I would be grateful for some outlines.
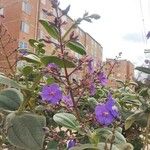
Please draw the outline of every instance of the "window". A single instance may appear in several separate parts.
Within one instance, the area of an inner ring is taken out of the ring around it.
[[[29,33],[29,25],[25,22],[22,21],[21,24],[21,31],[27,33]]]
[[[23,1],[22,4],[22,10],[26,13],[30,15],[31,13],[31,6],[29,2]]]
[[[26,42],[22,41],[20,41],[19,44],[19,48],[22,49],[27,49],[28,48],[28,44]]]
[[[46,0],[41,0],[41,3],[45,5],[46,5]]]
[[[0,8],[0,15],[4,15],[4,8]]]

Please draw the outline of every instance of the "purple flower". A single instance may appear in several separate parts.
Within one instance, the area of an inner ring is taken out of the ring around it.
[[[93,63],[93,59],[90,59],[88,63],[88,71],[89,73],[93,73],[94,72]]]
[[[58,72],[59,71],[59,67],[54,63],[50,63],[47,65],[47,69],[54,72]]]
[[[64,94],[62,98],[63,99],[67,106],[72,107],[73,107],[73,104],[72,99],[70,95],[70,94],[66,96]]]
[[[97,120],[100,124],[108,126],[109,125],[117,118],[119,117],[119,114],[118,109],[115,105],[115,101],[112,97],[110,93],[107,98],[107,102],[105,103],[100,104],[96,106],[95,111],[96,118]]]
[[[67,143],[67,150],[68,150],[73,147],[75,146],[76,142],[76,140],[74,139],[72,140],[68,140]]]
[[[115,105],[116,103],[114,99],[113,99],[111,94],[109,94],[107,98],[106,106],[110,111],[111,115],[112,114],[114,118],[118,118],[119,116],[118,109]]]
[[[48,85],[43,86],[41,94],[42,100],[46,101],[55,105],[56,104],[62,99],[62,91],[61,91],[59,86],[55,83],[54,84]]]
[[[115,101],[112,97],[113,96],[109,93],[106,100],[106,105],[110,106],[111,108],[111,106],[115,105],[116,102]]]
[[[107,84],[108,80],[106,76],[103,72],[99,72],[98,75],[98,79],[101,85],[104,86]]]
[[[95,110],[96,118],[99,123],[103,125],[107,125],[106,126],[111,124],[112,123],[114,119],[109,110],[109,108],[108,110],[105,104],[100,104],[96,106]]]
[[[46,66],[49,68],[57,68],[58,66],[57,65],[53,63],[50,63]]]
[[[90,94],[91,96],[95,95],[96,91],[96,88],[94,82],[91,82],[90,87]]]

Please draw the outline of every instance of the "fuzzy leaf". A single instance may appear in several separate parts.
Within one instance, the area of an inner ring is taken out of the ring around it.
[[[40,60],[41,59],[37,56],[33,54],[29,54],[20,58],[22,59],[20,60],[25,60],[30,63],[34,63],[37,64],[41,63]]]
[[[58,113],[54,115],[53,118],[56,123],[69,129],[77,130],[79,126],[79,124],[76,118],[73,114],[67,113]]]
[[[85,47],[80,43],[76,41],[72,41],[68,42],[66,46],[75,52],[81,54],[82,55],[86,55]]]
[[[0,108],[3,109],[10,110],[12,111],[18,109],[20,105],[23,100],[23,95],[19,90],[12,88],[8,88],[0,92]]]
[[[11,79],[5,76],[0,74],[0,84],[6,85],[10,87],[14,87],[15,88],[20,89],[21,87],[18,83]]]
[[[31,39],[30,38],[29,43],[32,47],[36,48],[39,42],[37,40]]]
[[[47,145],[47,150],[57,150],[58,144],[58,142],[56,141],[50,141]]]
[[[129,129],[135,121],[141,119],[144,115],[144,113],[143,112],[139,112],[137,113],[136,113],[128,117],[125,122],[125,130]]]
[[[97,20],[98,19],[100,19],[100,16],[97,14],[92,14],[90,17]]]
[[[120,132],[116,131],[115,132],[115,138],[114,143],[117,144],[123,144],[124,143],[125,144],[126,143],[126,139],[125,138]]]
[[[26,76],[27,76],[33,72],[33,67],[31,66],[25,66],[22,70],[23,74]]]
[[[106,144],[102,142],[100,144],[99,142],[97,146],[96,146],[93,144],[81,144],[81,145],[70,148],[70,150],[81,150],[91,149],[95,150],[93,149],[98,150],[105,150],[106,149],[105,146]],[[112,149],[110,150],[120,150],[114,145],[112,145]],[[110,144],[107,144],[107,150],[110,146]]]
[[[134,149],[132,145],[129,143],[126,143],[122,144],[118,144],[116,145],[119,150],[133,150]]]
[[[16,114],[16,112],[12,112],[14,113],[9,114],[6,119],[6,124],[8,141],[13,145],[19,148],[27,150],[40,150],[43,148],[43,144],[45,135],[43,129],[46,125],[46,120],[44,116],[42,116],[25,112],[19,115],[20,114]]]
[[[144,73],[149,74],[150,74],[150,68],[142,67],[136,67],[135,69]]]
[[[39,20],[39,21],[43,26],[45,28],[49,35],[56,39],[58,39],[59,35],[59,33],[56,27],[51,23],[45,20]]]
[[[69,68],[74,68],[75,66],[75,64],[74,63],[64,59],[64,60],[60,58],[59,58],[56,56],[45,56],[41,58],[41,62],[46,65],[48,65],[50,63],[54,63],[58,65],[60,67],[64,68],[64,63],[66,67]]]

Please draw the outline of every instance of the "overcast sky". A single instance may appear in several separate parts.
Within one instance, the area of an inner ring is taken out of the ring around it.
[[[71,4],[71,9],[68,15],[75,19],[83,15],[86,10],[90,13],[98,13],[101,17],[99,20],[95,21],[91,24],[86,22],[81,24],[81,28],[87,32],[101,44],[103,48],[103,52],[104,58],[114,58],[119,52],[123,52],[122,58],[127,59],[131,61],[136,64],[142,64],[142,60],[144,59],[144,49],[150,48],[150,39],[146,41],[145,35],[150,29],[150,0],[60,0],[62,9],[66,7],[67,5]]]

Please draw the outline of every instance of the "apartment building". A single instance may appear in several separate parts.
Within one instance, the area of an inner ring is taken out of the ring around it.
[[[108,76],[109,74],[109,84],[108,82],[109,87],[115,88],[119,86],[119,85],[116,81],[116,80],[120,80],[124,82],[127,81],[133,81],[134,75],[134,66],[130,61],[126,60],[117,60],[117,61],[113,59],[106,59],[105,66],[105,68],[104,68],[107,74]],[[111,75],[110,73],[111,71]]]
[[[4,15],[3,23],[7,28],[11,36],[16,39],[16,43],[15,47],[17,48],[18,47],[24,49],[33,49],[29,46],[28,41],[30,39],[37,39],[44,38],[47,34],[45,30],[41,25],[39,22],[39,19],[46,19],[50,20],[53,18],[50,16],[46,16],[42,9],[44,9],[52,12],[55,13],[53,9],[49,0],[0,0],[0,15]],[[102,61],[102,46],[93,38],[79,27],[75,29],[75,33],[80,36],[79,37],[80,42],[86,47],[87,53],[93,57],[98,61]],[[71,25],[72,25],[73,21],[69,16],[65,16],[64,15],[63,20],[68,22],[69,23],[65,26],[64,27],[63,32],[64,34]],[[52,48],[48,47],[46,48],[46,52],[49,53],[51,49]],[[2,60],[2,56],[0,56],[0,60]]]

